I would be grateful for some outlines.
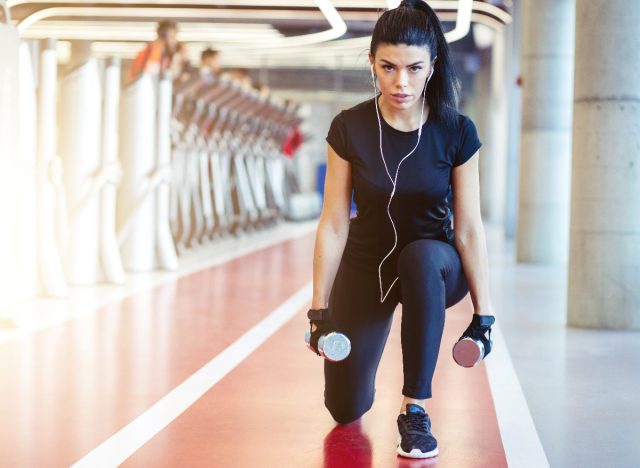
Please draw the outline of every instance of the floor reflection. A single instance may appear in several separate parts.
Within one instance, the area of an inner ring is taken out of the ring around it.
[[[395,456],[390,453],[378,453],[375,461],[372,451],[372,445],[369,437],[363,429],[362,418],[346,425],[337,424],[326,436],[324,440],[324,468],[369,468],[383,466],[392,466],[388,463]],[[411,459],[395,455],[398,468],[424,468],[437,466],[438,456],[426,459]],[[390,450],[395,451],[395,446],[390,444]]]
[[[324,468],[372,468],[372,447],[369,437],[362,431],[362,420],[359,419],[351,423],[345,425],[337,424],[327,435],[324,440]]]

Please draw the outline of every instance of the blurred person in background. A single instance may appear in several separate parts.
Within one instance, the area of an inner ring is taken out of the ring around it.
[[[255,90],[257,90],[262,97],[265,98],[269,96],[271,92],[269,87],[265,84],[262,83],[258,81],[257,81],[252,84],[252,85]]]
[[[157,27],[157,38],[153,41],[147,44],[137,55],[129,74],[130,80],[132,81],[138,78],[143,72],[147,72],[155,74],[169,70],[173,73],[174,76],[178,76],[188,63],[186,55],[186,48],[177,41],[178,28],[176,22],[172,20],[162,20]]]
[[[252,87],[253,83],[250,75],[248,69],[244,68],[237,68],[224,72],[223,76],[239,83],[244,89],[248,89]]]
[[[219,76],[221,72],[220,59],[220,55],[219,51],[211,48],[204,49],[201,54],[201,60],[200,69],[201,75],[211,75],[215,77]]]

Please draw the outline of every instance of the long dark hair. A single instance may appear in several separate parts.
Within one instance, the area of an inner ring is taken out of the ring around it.
[[[394,45],[403,44],[409,46],[423,46],[428,48],[432,59],[437,56],[434,72],[425,92],[430,111],[436,119],[447,125],[454,125],[457,112],[457,106],[460,93],[460,85],[455,73],[448,45],[439,19],[431,7],[421,0],[403,0],[399,7],[387,11],[382,14],[375,25],[372,35],[370,53],[374,57],[378,46],[385,43]]]

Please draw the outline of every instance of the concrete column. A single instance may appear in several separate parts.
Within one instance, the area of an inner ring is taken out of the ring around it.
[[[519,262],[554,264],[566,264],[568,247],[569,200],[571,156],[571,131],[572,107],[575,0],[523,0],[522,73],[523,77],[522,104],[522,123],[518,221],[516,231],[516,255]]]
[[[506,63],[505,40],[505,32],[492,30],[493,42],[491,49],[482,52],[482,66],[474,79],[478,97],[476,103],[479,108],[478,117],[476,123],[483,146],[480,150],[479,170],[480,174],[480,197],[482,214],[485,221],[500,223],[504,222],[505,204],[506,174],[507,125],[507,97],[505,93],[505,71]]]
[[[570,244],[568,291],[568,324],[572,326],[615,329],[640,329],[640,184],[640,29],[640,3],[636,0],[577,0],[577,8],[574,106]]]
[[[489,160],[488,187],[485,188],[489,197],[487,207],[487,220],[499,224],[504,223],[506,185],[508,122],[507,117],[508,105],[508,96],[506,92],[506,39],[504,30],[494,31],[494,42],[491,52],[491,72],[489,116],[489,131],[487,136],[489,141],[488,150],[484,152],[484,158]]]
[[[521,62],[522,6],[520,1],[514,1],[512,9],[512,23],[508,26],[506,31],[508,48],[507,57],[507,74],[505,90],[508,95],[508,119],[507,128],[508,132],[507,155],[507,169],[504,231],[506,238],[511,239],[515,238],[518,202],[521,116],[521,106],[522,92],[521,88],[517,83],[517,79],[521,72]]]
[[[490,209],[491,193],[490,189],[491,177],[491,161],[490,114],[489,110],[490,104],[490,51],[481,51],[481,67],[474,77],[475,96],[474,103],[470,111],[474,113],[476,125],[480,139],[484,145],[480,150],[479,169],[481,210],[483,219],[488,219]]]

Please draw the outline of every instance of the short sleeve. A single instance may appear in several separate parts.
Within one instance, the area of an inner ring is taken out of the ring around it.
[[[469,160],[478,150],[482,145],[478,137],[476,126],[469,117],[465,116],[462,122],[459,138],[459,143],[458,150],[455,157],[454,166],[458,166],[463,164]]]
[[[343,113],[341,112],[335,116],[331,123],[326,139],[327,142],[340,157],[348,161],[348,156],[347,133]]]

